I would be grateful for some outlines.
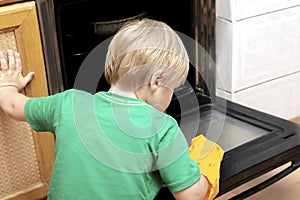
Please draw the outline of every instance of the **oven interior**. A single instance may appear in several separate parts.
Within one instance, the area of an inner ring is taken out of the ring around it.
[[[173,1],[169,0],[162,1],[154,0],[132,0],[128,1],[116,0],[109,1],[87,0],[81,0],[69,1],[65,0],[63,1],[55,1],[56,20],[59,44],[60,54],[62,66],[62,72],[64,89],[68,89],[73,87],[77,72],[80,66],[90,51],[95,48],[98,44],[111,37],[112,37],[115,31],[107,32],[104,30],[95,29],[99,23],[105,23],[112,27],[113,22],[124,20],[136,19],[144,17],[160,20],[165,22],[177,31],[190,36],[192,35],[192,13],[190,13],[190,9],[192,1],[178,0]],[[99,82],[97,90],[107,90],[109,86],[107,84],[103,75]],[[195,73],[191,69],[189,76],[190,83],[195,84]]]

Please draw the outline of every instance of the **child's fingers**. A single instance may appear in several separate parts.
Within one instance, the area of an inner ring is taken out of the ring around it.
[[[0,52],[0,66],[1,70],[7,70],[7,62],[4,56],[4,53],[2,52]]]
[[[7,51],[8,55],[8,68],[11,69],[16,69],[15,59],[14,54],[12,50],[9,50]]]
[[[35,74],[34,72],[30,72],[24,77],[25,85],[25,86],[32,80]]]
[[[22,67],[21,62],[20,55],[17,51],[15,54],[15,60],[16,70],[18,71],[22,71]]]

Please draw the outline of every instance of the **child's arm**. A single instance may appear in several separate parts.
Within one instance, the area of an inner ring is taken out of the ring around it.
[[[178,192],[174,192],[173,194],[176,199],[177,200],[203,200],[206,195],[207,194],[209,185],[207,179],[202,174],[199,180],[199,181],[187,188],[183,190]]]
[[[168,131],[160,141],[158,154],[157,165],[162,179],[177,200],[195,200],[203,200],[207,194],[209,185],[208,180],[200,172],[198,163],[193,160],[190,156],[189,150],[187,150],[188,146],[187,142],[175,119],[170,117],[166,123],[166,127],[168,127]]]
[[[26,102],[29,98],[23,94],[18,92],[23,90],[26,85],[32,80],[34,72],[28,73],[24,78],[21,72],[22,70],[21,61],[19,53],[15,53],[9,49],[8,54],[8,63],[4,56],[3,52],[0,52],[0,108],[7,114],[14,119],[20,121],[26,121],[24,113],[24,107]]]

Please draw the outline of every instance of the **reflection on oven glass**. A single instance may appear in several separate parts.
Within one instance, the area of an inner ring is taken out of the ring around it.
[[[213,134],[219,134],[218,141],[216,141],[226,152],[248,142],[258,138],[271,132],[272,131],[251,124],[247,122],[241,120],[230,116],[224,116],[224,114],[218,111],[214,110],[210,110],[202,113],[201,114],[200,122],[199,127],[201,133],[205,134],[208,138],[212,137],[215,138]]]

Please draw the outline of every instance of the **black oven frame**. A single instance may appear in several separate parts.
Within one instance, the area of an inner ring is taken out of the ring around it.
[[[226,112],[230,116],[259,127],[270,129],[270,133],[242,145],[225,153],[221,166],[220,189],[219,196],[239,186],[244,183],[253,179],[287,163],[291,162],[289,167],[256,186],[255,186],[231,199],[243,199],[257,192],[274,183],[295,170],[300,167],[300,126],[294,123],[271,115],[228,101]],[[219,105],[214,105],[217,110]]]

